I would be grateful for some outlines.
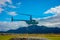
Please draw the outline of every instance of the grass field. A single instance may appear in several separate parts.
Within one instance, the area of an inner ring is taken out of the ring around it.
[[[9,40],[11,38],[34,38],[32,37],[37,38],[47,38],[49,40],[60,40],[60,34],[9,34],[5,35],[0,35],[0,40]]]

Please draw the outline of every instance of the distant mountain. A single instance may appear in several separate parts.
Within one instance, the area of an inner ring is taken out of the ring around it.
[[[50,27],[50,28],[45,26],[41,26],[34,25],[27,27],[20,27],[19,29],[6,31],[7,32],[2,31],[4,32],[0,31],[0,33],[32,33],[30,34],[35,33],[60,33],[60,28],[55,27],[55,28]]]

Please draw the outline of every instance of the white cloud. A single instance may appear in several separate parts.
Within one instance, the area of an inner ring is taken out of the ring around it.
[[[9,8],[14,9],[20,7],[21,3],[22,2],[20,2],[13,4],[13,1],[11,0],[0,0],[0,13],[3,11],[7,13],[8,15],[7,11],[8,12],[13,10],[6,10]],[[14,16],[17,15],[15,12],[11,12],[10,15]],[[6,3],[7,2],[9,3]]]
[[[41,18],[38,25],[44,25],[48,27],[59,27],[60,29],[60,6],[55,6],[57,7],[51,8],[45,12],[44,12],[46,15],[52,13],[50,14],[55,14],[52,16],[46,17],[42,19]]]
[[[14,16],[19,15],[15,12],[8,12],[8,15]]]
[[[16,6],[12,5],[8,5],[8,7],[13,8],[18,8]]]
[[[0,0],[0,5],[5,5],[6,3],[7,2],[11,4],[12,4],[12,1],[10,0]]]
[[[17,2],[19,3],[16,3],[16,5],[21,5],[21,2]]]
[[[25,21],[21,21],[11,22],[3,21],[5,22],[0,22],[0,31],[7,31],[12,29],[13,30],[17,29],[21,27],[27,27],[28,25]]]
[[[46,14],[51,13],[56,14],[60,14],[60,5],[58,6],[57,6],[53,8],[51,8],[44,13]]]
[[[12,4],[12,1],[10,0],[7,0],[5,1],[9,3]]]
[[[42,22],[42,20],[39,21],[39,24],[36,24],[40,26],[43,25],[47,27],[56,27],[60,28],[60,22],[58,21],[59,22],[52,21],[54,20],[51,21],[47,19],[45,20],[44,18]]]
[[[5,5],[6,0],[0,0],[0,5]]]
[[[3,10],[6,11],[5,8],[6,10],[6,6],[12,6],[9,8],[15,8],[15,5],[14,7],[11,0],[0,0],[0,14]],[[6,3],[7,1],[9,4],[9,5]],[[4,8],[3,9],[3,7],[4,7]]]
[[[3,13],[1,12],[5,10],[2,8],[0,8],[0,13]]]
[[[33,20],[39,21],[41,18],[33,18]]]
[[[12,0],[0,0],[0,6],[4,7],[7,6],[10,8],[17,8],[17,6],[16,6],[15,7],[12,1]],[[21,3],[22,2],[20,2],[16,3],[16,4],[17,5],[19,5],[20,7]],[[5,3],[8,2],[10,4]]]

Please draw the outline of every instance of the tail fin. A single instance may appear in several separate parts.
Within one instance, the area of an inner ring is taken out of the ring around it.
[[[13,17],[12,15],[11,20],[13,23]]]
[[[30,15],[30,21],[32,21],[32,15]]]

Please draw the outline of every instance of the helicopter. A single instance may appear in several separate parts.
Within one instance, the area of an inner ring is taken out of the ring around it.
[[[32,15],[26,14],[19,14],[22,15],[29,16],[30,17],[29,20],[24,20],[14,19],[12,15],[11,19],[12,23],[14,21],[24,21],[28,24],[31,25],[29,24],[35,25],[39,23],[37,21],[32,19]]]

